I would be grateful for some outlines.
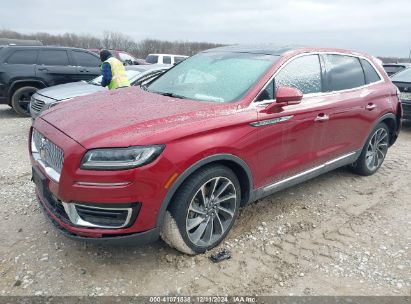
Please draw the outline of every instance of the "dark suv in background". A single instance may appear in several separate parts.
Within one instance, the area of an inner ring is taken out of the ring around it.
[[[0,46],[0,103],[7,104],[11,106],[19,115],[29,116],[29,104],[31,96],[36,90],[50,86],[83,80],[89,80],[96,77],[100,74],[100,61],[99,56],[91,52],[82,49],[61,47],[35,46]]]

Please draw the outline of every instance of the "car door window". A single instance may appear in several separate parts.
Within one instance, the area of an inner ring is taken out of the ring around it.
[[[101,62],[99,58],[91,54],[85,52],[77,51],[73,51],[73,56],[78,66],[91,67],[99,67]]]
[[[18,50],[11,54],[7,61],[8,64],[35,64],[37,59],[37,50]]]
[[[177,63],[178,63],[186,59],[186,57],[176,56],[174,58],[174,62]]]
[[[171,64],[171,57],[169,56],[164,56],[163,59],[163,64]]]
[[[324,56],[324,60],[326,72],[326,77],[327,91],[337,91],[351,89],[359,87],[365,85],[365,79],[363,70],[359,60],[357,57],[342,55],[328,54]]]
[[[153,64],[158,63],[158,56],[156,55],[150,55],[146,57],[146,62],[149,63]]]
[[[288,63],[279,71],[274,80],[270,81],[263,91],[259,95],[255,101],[271,100],[275,99],[275,89],[281,86],[293,87],[299,89],[303,94],[318,93],[322,91],[321,68],[318,55],[307,55],[295,59]]]
[[[68,56],[67,51],[63,50],[42,50],[40,53],[39,60],[39,64],[51,66],[65,66],[69,65],[69,60]]]
[[[364,70],[365,78],[367,84],[379,81],[381,79],[377,72],[376,72],[374,68],[367,60],[363,59],[361,59],[361,63]]]
[[[322,91],[321,76],[321,68],[319,59],[318,55],[308,55],[306,56],[299,57],[286,64],[284,68],[279,71],[275,78],[275,88],[278,88],[280,86],[284,86],[296,88],[300,90],[304,94],[317,93]]]

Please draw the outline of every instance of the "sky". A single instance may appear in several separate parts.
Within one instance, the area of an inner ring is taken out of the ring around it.
[[[293,0],[289,1],[267,0],[209,0],[205,1],[185,0],[123,0],[119,1],[107,0],[29,0],[2,0],[0,12],[0,28],[26,33],[47,32],[54,34],[69,32],[102,36],[103,31],[121,32],[137,41],[147,38],[166,40],[201,41],[228,44],[274,43],[280,45],[300,45],[343,48],[367,52],[377,56],[409,57],[411,47],[411,0]]]

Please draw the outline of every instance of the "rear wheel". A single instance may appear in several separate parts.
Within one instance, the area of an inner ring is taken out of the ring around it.
[[[15,111],[16,112],[20,115],[25,116],[30,116],[29,106],[30,104],[31,97],[38,89],[38,88],[30,86],[26,86],[18,89],[13,93],[11,100],[11,105]]]
[[[353,166],[355,172],[361,175],[368,176],[373,174],[379,169],[383,162],[385,158],[386,154],[388,150],[389,140],[389,132],[388,127],[383,123],[379,123],[374,129],[371,133],[366,142],[361,154],[359,158]]]
[[[188,179],[181,187],[173,200],[165,218],[161,234],[164,241],[178,250],[188,254],[193,254],[202,253],[215,247],[223,240],[230,230],[238,214],[240,204],[241,194],[240,185],[236,176],[229,168],[221,165],[213,165],[200,170]]]

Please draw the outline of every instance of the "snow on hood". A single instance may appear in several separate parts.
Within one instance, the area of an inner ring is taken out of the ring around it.
[[[177,128],[192,125],[201,126],[200,121],[224,114],[230,114],[235,107],[231,104],[222,104],[211,102],[205,102],[173,98],[144,91],[137,87],[128,88],[99,93],[74,99],[59,105],[44,113],[40,117],[60,130],[83,146],[88,149],[97,147],[112,146],[128,146],[142,144],[153,144],[162,142],[155,142],[145,143],[143,139],[148,137],[152,142],[157,135],[165,132],[172,132]]]

